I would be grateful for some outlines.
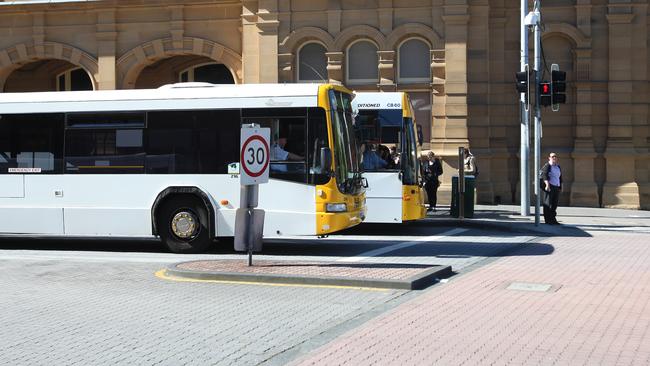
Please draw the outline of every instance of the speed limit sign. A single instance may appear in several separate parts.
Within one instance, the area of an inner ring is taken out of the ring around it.
[[[254,185],[268,182],[269,173],[270,151],[269,145],[270,133],[270,129],[257,127],[243,126],[241,130],[240,161],[241,170],[240,173],[240,183],[243,185]]]

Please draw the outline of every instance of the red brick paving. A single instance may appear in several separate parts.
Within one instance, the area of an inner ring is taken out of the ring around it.
[[[650,235],[607,234],[591,237],[553,237],[542,242],[554,246],[554,252],[548,255],[533,255],[524,251],[522,255],[513,254],[436,287],[336,339],[293,363],[304,365],[532,365],[650,365]],[[505,289],[512,282],[553,284],[555,288],[547,293]]]
[[[301,262],[271,261],[265,260],[253,261],[253,266],[248,266],[247,260],[213,260],[186,262],[176,265],[177,269],[214,273],[240,273],[274,275],[291,275],[317,277],[330,277],[359,278],[381,280],[406,280],[437,266],[403,264],[344,263],[320,262]]]

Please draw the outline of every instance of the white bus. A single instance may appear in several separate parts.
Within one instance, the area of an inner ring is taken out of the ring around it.
[[[266,210],[264,236],[303,235],[322,235],[338,231],[360,223],[365,216],[365,197],[354,139],[350,92],[343,87],[325,84],[266,84],[220,85],[188,83],[171,85],[151,90],[131,90],[19,93],[0,93],[0,235],[54,236],[159,237],[173,252],[202,252],[217,238],[234,236],[235,213],[240,201],[239,165],[240,131],[242,124],[257,123],[272,130],[272,144],[280,137],[287,137],[285,149],[303,158],[299,161],[271,161],[270,183],[260,185],[258,208]]]
[[[365,151],[363,155],[363,175],[367,182],[366,196],[368,213],[364,222],[377,223],[398,223],[420,219],[426,216],[423,191],[420,174],[419,149],[413,111],[408,95],[403,92],[357,92],[353,102],[353,108],[356,114],[355,128],[357,141]],[[388,164],[372,164],[377,156]]]

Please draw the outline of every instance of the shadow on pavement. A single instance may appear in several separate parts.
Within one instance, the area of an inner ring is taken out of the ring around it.
[[[0,240],[0,249],[5,250],[41,250],[64,251],[91,251],[114,252],[135,252],[158,253],[169,253],[165,246],[158,240],[154,239],[121,239],[111,238],[107,239],[103,238],[90,239],[86,238],[47,238],[39,237],[35,238],[15,237],[2,237]]]
[[[391,257],[416,258],[457,258],[486,257],[521,256],[534,256],[549,255],[554,252],[554,247],[548,244],[540,243],[519,243],[515,242],[509,243],[486,243],[454,241],[442,241],[440,242],[420,242],[411,246],[401,248],[382,254],[375,255],[374,258]],[[263,255],[302,256],[306,255],[318,257],[341,257],[362,256],[368,252],[393,245],[395,242],[377,241],[369,241],[361,242],[354,240],[337,240],[318,244],[313,242],[306,243],[299,240],[265,243]]]
[[[444,229],[463,228],[483,230],[482,234],[488,237],[495,236],[500,236],[505,233],[530,235],[548,237],[558,236],[571,237],[589,237],[593,236],[581,228],[571,225],[549,225],[542,223],[535,227],[534,222],[526,220],[517,221],[505,216],[503,220],[493,216],[485,217],[479,214],[472,218],[460,220],[453,218],[435,216],[416,221],[397,224],[388,224],[366,223],[353,227],[332,235],[332,237],[337,236],[351,235],[382,236],[389,235],[420,236],[436,235],[442,233]]]

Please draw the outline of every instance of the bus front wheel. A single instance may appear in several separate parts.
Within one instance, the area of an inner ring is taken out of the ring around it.
[[[203,252],[208,249],[211,244],[209,233],[208,214],[204,204],[199,198],[189,195],[183,195],[167,199],[159,209],[157,215],[157,222],[158,232],[163,242],[172,252],[179,253],[198,253]]]

